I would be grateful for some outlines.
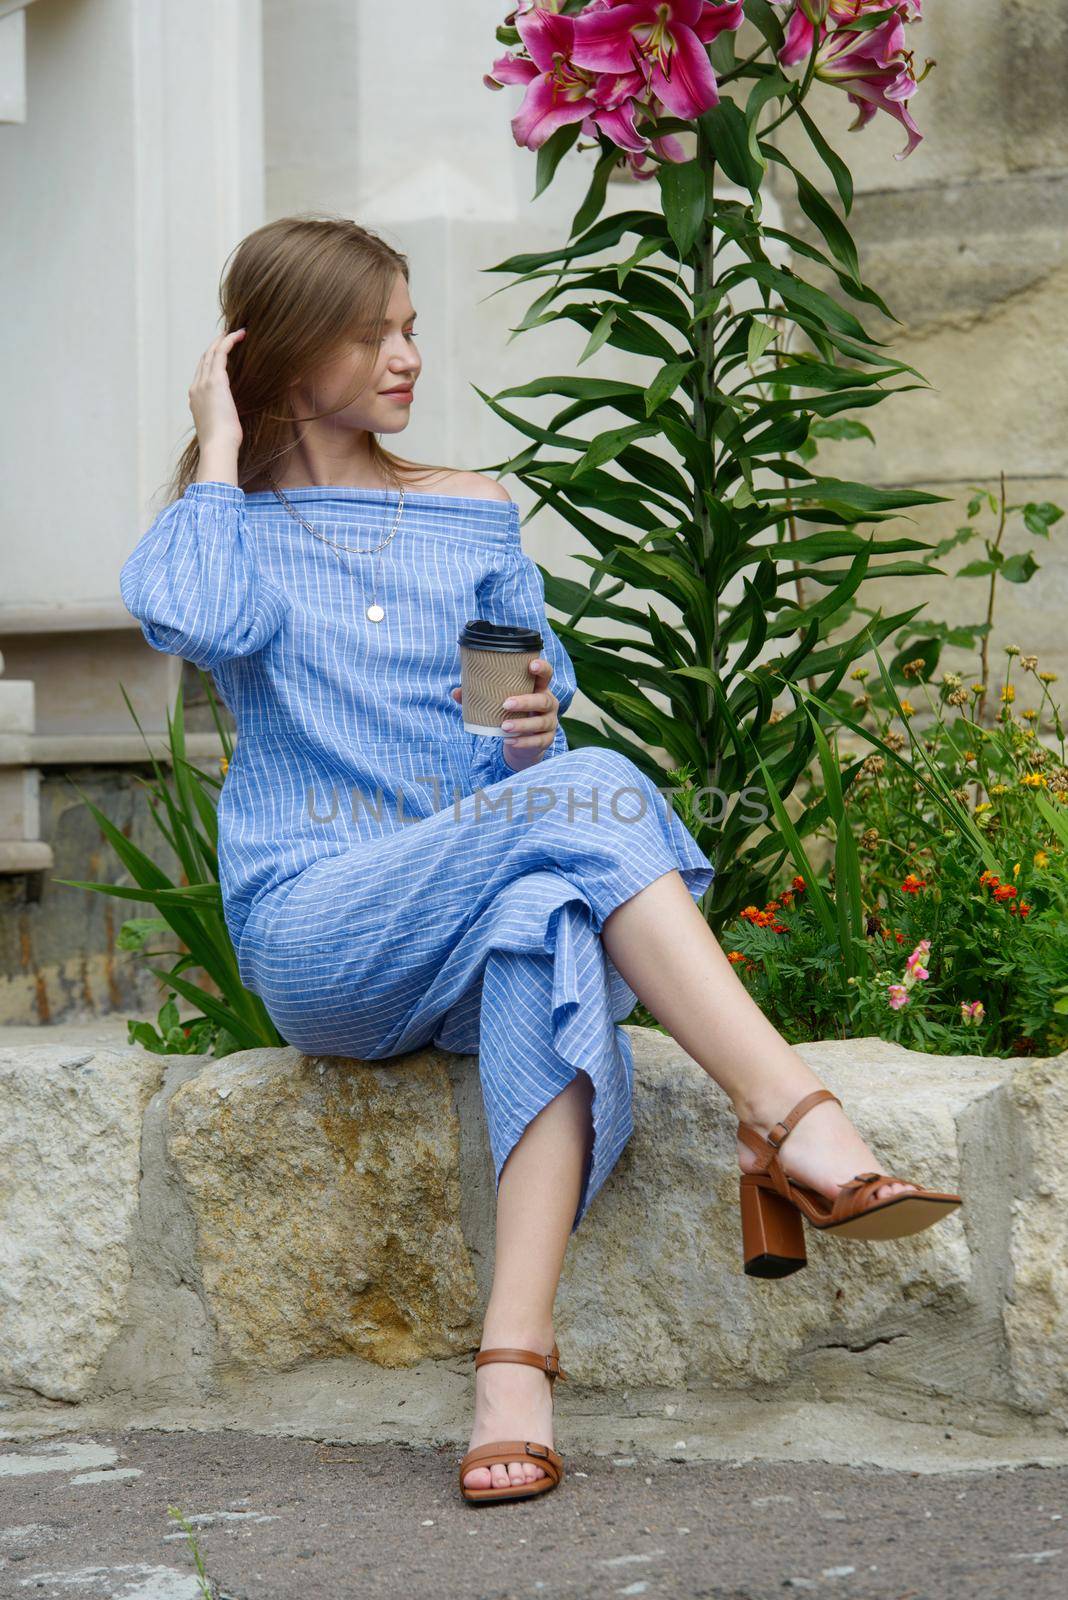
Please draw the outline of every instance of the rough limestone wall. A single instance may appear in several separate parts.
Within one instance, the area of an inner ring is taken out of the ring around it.
[[[910,484],[952,497],[952,503],[916,512],[924,537],[946,534],[965,522],[969,484],[995,485],[1004,469],[1010,501],[1051,500],[1068,508],[1068,466],[1065,455],[1068,400],[1068,147],[1068,8],[1048,0],[970,0],[966,8],[935,0],[912,35],[918,68],[928,56],[937,63],[912,105],[925,140],[905,162],[892,159],[905,143],[899,126],[882,115],[863,133],[846,133],[852,110],[843,93],[820,85],[813,106],[832,142],[850,162],[857,188],[851,224],[865,274],[904,326],[882,325],[895,353],[921,370],[934,390],[903,395],[867,414],[878,444],[827,445],[819,464],[836,475]],[[1055,695],[1068,684],[1068,516],[1047,544],[1022,532],[1004,541],[1006,553],[1031,547],[1042,569],[1028,585],[998,584],[992,666],[1000,674],[1006,660],[999,646],[1013,642],[1040,655],[1039,668],[1061,674]],[[945,578],[869,580],[859,593],[860,604],[900,612],[924,597],[931,617],[977,622],[985,615],[986,582]],[[943,666],[974,673],[978,662],[972,652],[944,652]],[[967,557],[951,553],[946,570],[986,553],[974,542]],[[826,174],[806,158],[805,169],[826,189]],[[1020,691],[1019,705],[1038,703]]]

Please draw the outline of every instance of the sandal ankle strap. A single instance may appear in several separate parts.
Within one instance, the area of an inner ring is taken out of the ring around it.
[[[781,1182],[787,1182],[778,1159],[778,1152],[790,1132],[803,1115],[821,1101],[830,1100],[841,1105],[840,1099],[829,1089],[819,1088],[797,1102],[787,1115],[772,1127],[766,1137],[748,1124],[739,1121],[737,1130],[738,1138],[759,1158],[755,1171],[767,1172],[774,1177],[778,1176]]]
[[[820,1088],[812,1092],[797,1103],[787,1115],[768,1132],[767,1140],[776,1150],[780,1148],[786,1137],[800,1119],[809,1110],[822,1101],[829,1100],[842,1105],[839,1099],[830,1089]],[[782,1129],[781,1135],[777,1132]]]
[[[476,1368],[490,1361],[508,1361],[531,1365],[539,1368],[553,1378],[567,1379],[568,1375],[561,1367],[558,1349],[554,1342],[553,1349],[548,1355],[531,1350],[515,1347],[497,1347],[476,1352],[474,1358]]]

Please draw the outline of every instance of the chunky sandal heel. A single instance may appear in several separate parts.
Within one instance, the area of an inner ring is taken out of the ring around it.
[[[858,1174],[841,1186],[833,1202],[812,1187],[788,1178],[777,1153],[799,1119],[817,1104],[827,1099],[841,1105],[839,1098],[824,1087],[802,1098],[765,1137],[749,1124],[738,1122],[738,1138],[759,1157],[755,1170],[740,1177],[744,1270],[749,1276],[782,1277],[806,1264],[802,1218],[811,1226],[840,1237],[876,1241],[906,1237],[930,1227],[961,1207],[963,1198],[955,1192],[929,1190],[911,1180],[886,1173],[868,1172]],[[912,1190],[879,1200],[874,1197],[880,1187],[893,1182],[912,1185]]]
[[[469,1450],[459,1463],[459,1485],[464,1498],[469,1504],[527,1498],[553,1490],[564,1478],[564,1464],[562,1455],[543,1443],[519,1440],[486,1442]],[[546,1476],[528,1483],[483,1489],[472,1489],[465,1486],[464,1477],[471,1468],[501,1464],[524,1459],[532,1460],[541,1467]],[[517,1347],[503,1347],[481,1350],[475,1353],[475,1368],[491,1361],[507,1361],[536,1366],[547,1373],[552,1394],[556,1378],[567,1379],[568,1375],[561,1367],[558,1348],[555,1342],[549,1355]]]
[[[777,1193],[752,1181],[752,1174],[740,1176],[740,1202],[744,1272],[749,1275],[764,1278],[783,1277],[804,1267],[807,1261],[802,1220],[797,1208]]]

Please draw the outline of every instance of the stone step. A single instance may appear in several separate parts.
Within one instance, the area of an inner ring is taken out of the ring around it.
[[[294,1048],[246,1050],[223,1058],[159,1056],[123,1042],[125,1020],[54,1028],[0,1028],[0,1426],[39,1407],[76,1417],[70,1408],[186,1407],[247,1395],[259,1407],[303,1379],[360,1386],[371,1409],[391,1370],[468,1374],[493,1265],[494,1187],[476,1060],[431,1049],[377,1063],[308,1057]],[[872,1407],[899,1418],[939,1401],[992,1419],[1068,1433],[1068,1188],[1060,1140],[1068,1127],[1068,1057],[1005,1060],[928,1056],[873,1038],[799,1045],[799,1053],[837,1095],[887,1171],[964,1194],[962,1210],[922,1235],[881,1244],[833,1239],[806,1228],[808,1267],[784,1280],[753,1280],[742,1273],[734,1120],[726,1097],[669,1036],[633,1026],[635,1134],[568,1248],[555,1317],[559,1342],[573,1392],[607,1395],[667,1386],[709,1400],[725,1392],[778,1403],[788,1399]]]

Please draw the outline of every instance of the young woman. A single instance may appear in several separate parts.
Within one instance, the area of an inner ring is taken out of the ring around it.
[[[639,999],[728,1096],[737,1115],[745,1271],[778,1277],[805,1264],[802,1218],[847,1237],[890,1238],[922,1230],[957,1207],[961,1199],[888,1176],[840,1106],[749,997],[697,906],[716,870],[655,786],[627,757],[598,746],[570,750],[558,719],[577,689],[571,660],[546,619],[540,571],[522,548],[518,507],[497,482],[476,472],[419,465],[382,448],[378,436],[405,428],[422,371],[406,259],[372,232],[342,218],[307,215],[270,222],[238,245],[221,287],[223,327],[200,359],[188,396],[196,433],[181,457],[166,505],[122,567],[120,592],[151,645],[208,668],[237,722],[237,744],[218,803],[220,888],[243,982],[261,997],[284,1038],[306,1052],[378,1060],[430,1045],[477,1055],[497,1183],[496,1267],[476,1365],[475,1420],[459,1483],[469,1500],[541,1494],[561,1481],[564,1463],[553,1447],[552,1386],[560,1371],[552,1310],[566,1246],[631,1135],[632,1054],[622,1022]],[[528,692],[514,697],[501,741],[463,730],[457,634],[475,616],[539,629],[544,643]]]

